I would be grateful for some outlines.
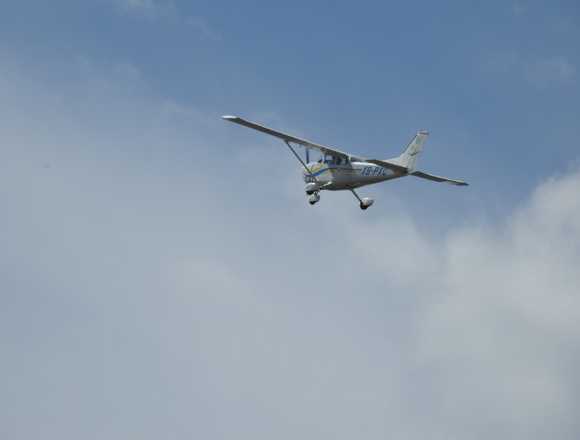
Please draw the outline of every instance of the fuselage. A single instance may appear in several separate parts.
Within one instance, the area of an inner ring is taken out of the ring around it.
[[[318,184],[326,190],[344,190],[352,189],[400,177],[404,174],[374,164],[362,161],[352,161],[345,164],[336,164],[321,162],[313,162],[306,164]],[[314,178],[303,170],[304,181],[308,183],[314,182]]]

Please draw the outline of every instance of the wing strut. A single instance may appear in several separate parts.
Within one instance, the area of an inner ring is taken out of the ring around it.
[[[296,152],[289,142],[290,141],[284,140],[284,142],[288,147],[293,154],[302,165],[306,171],[309,175],[311,177],[316,181],[318,180],[315,177],[304,162]]]

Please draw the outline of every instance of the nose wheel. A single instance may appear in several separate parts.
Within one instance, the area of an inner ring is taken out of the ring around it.
[[[308,201],[310,205],[313,205],[320,201],[320,196],[317,191],[316,193],[312,193],[308,198]]]

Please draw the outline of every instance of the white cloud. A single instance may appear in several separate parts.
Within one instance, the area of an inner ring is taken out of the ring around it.
[[[404,210],[405,203],[384,197],[366,213],[328,193],[315,209],[306,205],[292,165],[263,170],[259,178],[247,171],[245,159],[259,154],[275,164],[288,152],[273,149],[266,138],[230,147],[235,128],[200,110],[176,104],[148,90],[141,77],[138,88],[127,88],[139,75],[132,67],[79,69],[81,80],[48,85],[12,68],[1,68],[0,153],[0,199],[4,214],[0,218],[0,322],[3,377],[10,378],[0,400],[0,409],[7,416],[1,430],[10,438],[56,437],[77,439],[96,432],[106,438],[228,438],[235,436],[258,438],[431,438],[577,439],[579,433],[576,420],[580,301],[580,173],[576,171],[543,182],[521,206],[507,210],[503,224],[482,227],[477,217],[439,237],[423,230]]]
[[[208,40],[218,40],[221,38],[219,32],[205,19],[201,17],[183,15],[172,0],[114,0],[116,8],[123,13],[129,15],[148,19],[154,21],[171,21],[176,22],[188,27],[194,31],[202,38]]]
[[[174,3],[169,0],[114,0],[117,7],[124,12],[130,14],[137,15],[151,19],[154,19],[172,16],[176,13],[176,8]]]
[[[431,280],[435,300],[426,310],[418,345],[421,362],[440,371],[442,384],[439,396],[445,418],[455,416],[466,421],[463,427],[467,433],[472,429],[483,432],[493,425],[510,426],[512,436],[526,438],[543,438],[554,435],[560,438],[572,438],[576,432],[575,422],[571,419],[572,407],[577,404],[574,388],[576,384],[570,381],[569,370],[578,359],[572,347],[578,346],[580,339],[575,329],[580,318],[580,203],[577,193],[580,183],[580,173],[576,172],[545,183],[536,190],[530,202],[517,210],[504,226],[493,230],[468,229],[452,234],[442,250],[443,270]],[[476,420],[469,416],[475,411],[487,411],[487,415]]]
[[[548,58],[540,59],[527,63],[524,68],[524,76],[529,82],[537,86],[543,87],[554,84],[567,84],[574,80],[576,76],[576,68],[572,62],[567,58],[563,56],[554,56]]]
[[[535,87],[544,88],[551,86],[564,85],[569,85],[574,83],[577,73],[577,68],[570,59],[564,56],[530,57],[526,57],[514,51],[506,50],[492,53],[484,57],[482,65],[485,70],[497,75],[510,75],[519,79],[522,78],[529,84]]]
[[[524,4],[521,0],[517,0],[512,3],[512,11],[515,17],[520,17],[524,16],[527,12],[527,8],[528,10],[527,4]]]
[[[221,38],[220,34],[205,20],[199,17],[188,17],[185,19],[185,23],[200,34],[202,38],[210,40],[220,40]]]

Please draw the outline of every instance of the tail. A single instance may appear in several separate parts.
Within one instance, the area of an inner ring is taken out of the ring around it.
[[[415,136],[401,155],[396,158],[396,161],[398,164],[407,168],[409,173],[414,172],[416,168],[416,164],[418,157],[422,150],[424,144],[429,134],[427,131],[419,131]]]

